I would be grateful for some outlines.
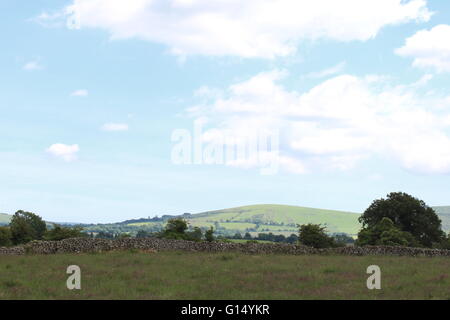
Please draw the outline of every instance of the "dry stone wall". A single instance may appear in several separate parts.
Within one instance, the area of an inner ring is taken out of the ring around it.
[[[75,238],[58,241],[33,241],[23,246],[11,247],[0,247],[0,255],[46,254],[102,252],[109,251],[138,249],[136,250],[173,251],[210,252],[212,253],[229,252],[237,252],[249,254],[279,254],[300,255],[313,254],[336,255],[352,255],[356,256],[375,255],[416,256],[441,256],[450,257],[450,250],[445,250],[421,248],[398,247],[382,246],[373,246],[359,247],[353,246],[328,249],[316,249],[300,245],[277,243],[236,243],[214,242],[196,242],[180,240],[174,240],[151,238],[142,238],[138,239],[134,238],[111,240],[104,239]]]

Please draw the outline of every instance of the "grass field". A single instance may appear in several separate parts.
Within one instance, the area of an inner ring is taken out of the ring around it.
[[[450,299],[450,259],[440,258],[386,257],[376,256],[357,257],[343,256],[299,256],[271,255],[257,256],[228,253],[218,254],[175,252],[143,253],[134,252],[113,252],[97,254],[34,256],[2,256],[0,260],[0,299],[231,299],[413,299]],[[66,287],[67,274],[65,269],[70,265],[78,265],[81,269],[81,290],[70,291]],[[375,264],[381,267],[381,290],[367,290],[366,285],[367,276],[366,268]]]

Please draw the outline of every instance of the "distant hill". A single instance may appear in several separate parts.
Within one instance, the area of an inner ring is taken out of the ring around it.
[[[261,204],[218,210],[204,212],[195,214],[190,214],[186,213],[180,216],[186,219],[191,225],[206,228],[212,226],[216,229],[218,234],[232,235],[237,232],[243,233],[248,232],[254,235],[258,233],[269,233],[289,235],[298,232],[297,224],[304,224],[308,223],[323,224],[330,233],[341,232],[356,236],[361,227],[357,220],[360,215],[360,213],[294,206],[270,204]],[[160,218],[130,220],[125,223],[120,224],[121,230],[125,230],[124,227],[129,227],[133,229],[145,229],[154,231],[162,228],[166,220],[174,216],[164,216]],[[442,221],[443,228],[446,232],[450,232],[450,206],[446,207],[434,207]],[[116,224],[112,224],[108,228],[115,228]]]
[[[442,222],[442,229],[447,232],[450,232],[450,206],[435,206],[437,207],[433,207],[433,208],[439,216]]]
[[[357,213],[313,208],[295,206],[268,204],[253,205],[220,210],[210,211],[193,215],[187,220],[194,226],[207,227],[211,225],[215,225],[228,230],[238,230],[242,232],[248,231],[257,233],[262,232],[268,232],[288,234],[298,232],[297,224],[304,224],[309,223],[322,224],[327,227],[328,232],[344,232],[349,234],[356,235],[360,227],[357,219],[361,215]]]
[[[12,216],[7,214],[1,213],[0,214],[0,225],[3,224],[9,224],[10,220],[11,220]]]
[[[297,224],[302,224],[311,223],[322,224],[327,227],[327,231],[331,233],[340,232],[356,235],[360,227],[358,221],[359,213],[285,205],[265,204],[261,205],[253,205],[205,212],[194,214],[185,213],[181,216],[188,221],[191,226],[195,226],[207,228],[213,226],[216,230],[218,234],[233,235],[238,232],[242,234],[248,232],[254,235],[258,233],[269,233],[289,235],[298,232]],[[152,229],[161,228],[166,220],[171,216],[163,216],[159,221],[152,219],[145,220],[145,219],[136,220],[125,224],[130,227],[145,229],[146,228]]]

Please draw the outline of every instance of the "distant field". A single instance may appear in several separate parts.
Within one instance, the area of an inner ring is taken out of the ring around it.
[[[433,208],[439,216],[442,222],[442,229],[448,231],[446,232],[450,232],[450,206],[442,206],[438,207],[433,207]]]
[[[141,222],[139,223],[130,223],[126,225],[130,226],[134,226],[138,227],[143,226],[154,226],[160,224],[156,222]]]
[[[360,226],[357,220],[360,214],[350,212],[283,205],[267,205],[258,205],[246,206],[228,209],[212,211],[196,214],[189,221],[192,225],[205,226],[213,226],[215,222],[227,229],[238,229],[242,232],[245,232],[247,228],[254,228],[257,223],[259,227],[255,232],[292,233],[297,231],[296,226],[298,224],[314,223],[326,225],[329,232],[344,232],[355,236],[359,230]]]
[[[30,256],[2,256],[0,260],[0,299],[220,299],[233,300],[256,299],[450,299],[450,258],[383,257],[379,256],[307,256],[222,254],[175,252],[145,253],[120,252],[97,254]],[[81,267],[81,290],[69,291],[66,287],[66,267],[74,264]],[[367,290],[366,285],[367,276],[366,268],[374,264],[381,267],[381,290]]]
[[[2,213],[0,213],[0,224],[9,224],[10,220],[12,216]]]

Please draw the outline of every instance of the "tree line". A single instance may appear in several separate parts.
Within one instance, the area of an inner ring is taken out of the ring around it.
[[[55,241],[68,238],[81,237],[85,237],[88,235],[83,232],[81,227],[65,227],[57,224],[53,224],[49,226],[47,224],[41,217],[31,212],[19,210],[13,216],[8,226],[0,227],[0,246],[18,245],[27,243],[34,240],[42,240]]]
[[[422,247],[442,249],[450,249],[450,234],[446,235],[441,226],[441,221],[435,211],[423,201],[403,192],[391,192],[384,198],[375,200],[364,212],[359,218],[362,228],[358,234],[355,244],[359,246],[374,245],[402,246],[415,247]],[[332,247],[338,245],[334,239],[326,234],[325,228],[318,225],[310,224],[299,226],[299,242],[306,245],[318,248]]]

